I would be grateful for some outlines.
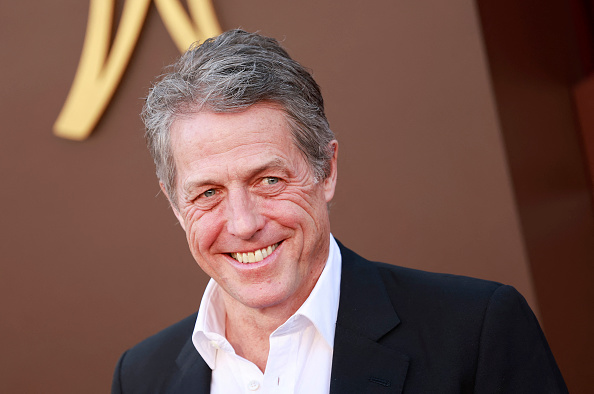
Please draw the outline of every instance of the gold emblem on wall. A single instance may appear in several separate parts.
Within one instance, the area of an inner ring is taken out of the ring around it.
[[[132,54],[144,23],[151,0],[125,0],[120,22],[110,51],[110,42],[115,0],[91,0],[87,28],[82,53],[73,83],[64,105],[54,125],[54,133],[60,137],[76,140],[84,140],[89,136],[102,115],[114,93]],[[179,0],[154,0],[157,9],[168,31],[180,52],[184,52],[192,42],[218,35],[221,31],[211,0],[188,0],[189,16]]]

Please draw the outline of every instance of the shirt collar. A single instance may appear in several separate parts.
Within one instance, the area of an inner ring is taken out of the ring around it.
[[[315,327],[325,340],[330,348],[333,349],[336,322],[339,303],[341,271],[341,255],[340,250],[333,236],[330,235],[329,255],[321,275],[309,296],[297,311],[275,333],[282,329],[287,324],[300,316],[306,317]],[[194,346],[211,369],[215,369],[216,350],[220,349],[234,353],[233,349],[225,337],[225,307],[221,294],[222,288],[211,278],[206,288],[201,303],[192,337]]]
[[[329,256],[323,271],[314,288],[307,299],[297,311],[294,316],[303,316],[309,319],[323,337],[331,349],[333,349],[336,322],[338,310],[340,290],[341,266],[341,257],[340,250],[332,234],[330,238]]]

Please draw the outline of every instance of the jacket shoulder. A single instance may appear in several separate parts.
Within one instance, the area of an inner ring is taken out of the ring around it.
[[[498,298],[497,294],[504,294],[525,302],[520,294],[512,287],[496,282],[451,274],[435,273],[383,263],[366,260],[350,250],[342,246],[343,270],[341,289],[345,289],[340,299],[345,301],[345,305],[355,305],[360,309],[372,309],[381,300],[387,300],[392,310],[396,313],[400,322],[399,331],[428,332],[428,327],[433,327],[432,335],[436,337],[443,336],[444,343],[463,337],[468,338],[472,337],[478,340],[485,315],[494,299]],[[366,301],[367,297],[361,298],[360,294],[374,294],[374,302]]]
[[[129,350],[127,356],[127,361],[137,361],[143,363],[151,362],[154,358],[157,362],[160,360],[175,360],[181,349],[191,337],[195,323],[197,314],[195,313],[170,326],[142,341]]]
[[[457,302],[470,299],[488,300],[495,291],[504,285],[498,282],[459,275],[429,272],[417,269],[398,266],[377,262],[368,262],[372,265],[375,266],[387,287],[396,291],[410,292],[414,292],[418,297],[429,296],[435,299],[435,297],[442,297]]]
[[[114,373],[114,378],[112,386],[112,393],[130,393],[134,392],[145,393],[160,392],[161,387],[165,386],[170,375],[177,370],[176,361],[191,338],[197,314],[195,313],[144,340],[125,352],[121,357]]]
[[[414,300],[416,305],[425,302],[435,303],[437,300],[441,303],[449,301],[458,307],[469,302],[488,302],[494,292],[503,286],[510,287],[497,282],[458,275],[430,272],[381,262],[369,261],[341,245],[341,252],[345,263],[342,268],[348,270],[359,280],[366,278],[377,278],[376,273],[385,286],[390,298],[399,297]]]

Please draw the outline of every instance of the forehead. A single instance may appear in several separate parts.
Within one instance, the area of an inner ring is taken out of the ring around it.
[[[171,128],[171,146],[177,171],[181,175],[184,171],[201,172],[206,172],[218,170],[223,166],[229,169],[233,168],[237,170],[245,166],[253,167],[272,160],[277,163],[294,158],[295,154],[301,155],[294,143],[290,127],[287,120],[285,112],[276,106],[260,104],[253,106],[242,112],[230,113],[216,113],[208,111],[202,111],[182,116],[175,120]]]

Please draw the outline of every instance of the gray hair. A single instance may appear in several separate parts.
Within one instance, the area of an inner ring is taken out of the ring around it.
[[[202,110],[217,112],[240,112],[255,104],[263,102],[278,104],[285,113],[296,145],[308,161],[316,181],[326,179],[330,173],[330,163],[333,153],[329,143],[335,138],[325,115],[323,100],[319,87],[307,69],[291,58],[275,39],[239,30],[231,30],[213,38],[208,39],[201,44],[195,43],[189,49],[151,89],[145,103],[142,114],[146,129],[147,144],[155,163],[158,178],[163,184],[173,204],[177,204],[175,189],[176,170],[170,143],[170,127],[177,117]]]

